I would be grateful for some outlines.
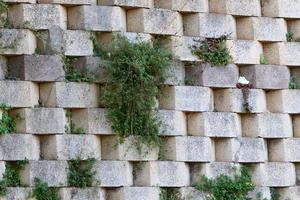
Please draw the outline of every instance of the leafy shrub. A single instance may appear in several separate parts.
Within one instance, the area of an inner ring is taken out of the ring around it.
[[[79,187],[83,188],[86,187],[91,187],[95,181],[95,176],[96,172],[93,169],[95,163],[95,159],[90,159],[83,161],[82,161],[78,159],[76,160],[72,160],[68,162],[69,166],[68,182],[70,186]]]
[[[6,164],[6,167],[5,172],[3,175],[3,179],[5,180],[7,188],[8,187],[16,187],[21,186],[20,173],[19,175],[20,170],[22,170],[28,162],[28,161],[26,158],[25,160],[21,160],[16,162],[17,163],[10,163]]]
[[[156,43],[139,41],[135,43],[131,42],[123,36],[118,35],[114,40],[109,48],[109,53],[105,53],[103,57],[107,61],[104,67],[108,74],[108,82],[104,89],[103,101],[108,110],[107,117],[111,124],[113,129],[120,137],[121,143],[126,138],[133,135],[138,140],[136,147],[139,148],[141,143],[150,146],[160,146],[162,142],[159,136],[159,128],[161,123],[157,115],[157,109],[155,109],[156,102],[155,98],[159,95],[159,86],[164,78],[166,70],[170,66],[172,59],[172,54],[164,49]]]
[[[34,180],[35,185],[33,189],[33,194],[32,196],[37,200],[60,200],[60,198],[56,190],[52,188],[49,188],[47,183],[46,182],[42,182],[40,179],[36,178]]]
[[[11,107],[7,105],[2,103],[1,105],[0,103],[0,108],[2,111],[2,117],[0,121],[0,135],[15,132],[16,128],[16,123],[14,117],[10,116],[8,112],[11,110]],[[17,120],[18,119],[20,118],[19,115],[16,115]]]
[[[159,199],[160,200],[181,200],[179,192],[177,189],[163,188],[162,187],[160,192]]]
[[[207,38],[203,40],[196,40],[197,44],[192,46],[191,49],[192,53],[205,62],[211,63],[212,65],[217,66],[223,66],[228,64],[233,61],[232,60],[232,56],[231,56],[229,51],[226,46],[226,41],[228,37],[228,35],[224,35],[218,38]]]

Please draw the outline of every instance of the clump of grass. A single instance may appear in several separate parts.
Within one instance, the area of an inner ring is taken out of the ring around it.
[[[0,121],[0,135],[7,134],[15,132],[16,128],[16,124],[15,120],[21,119],[19,118],[21,117],[17,114],[15,118],[9,115],[9,110],[10,112],[11,108],[10,106],[3,103],[0,104],[0,109],[2,112],[2,117]]]
[[[37,200],[60,200],[60,198],[56,189],[52,188],[49,188],[48,184],[46,182],[42,182],[40,179],[36,178],[34,180],[35,185],[33,189],[33,192],[32,197],[36,199]]]
[[[181,200],[180,194],[178,190],[178,189],[165,188],[161,188],[160,194],[159,196],[159,200]]]

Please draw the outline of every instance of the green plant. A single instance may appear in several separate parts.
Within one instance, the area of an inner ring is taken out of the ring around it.
[[[205,62],[211,63],[212,65],[217,66],[223,66],[228,64],[233,61],[232,60],[232,56],[230,54],[229,50],[226,46],[226,41],[228,37],[228,35],[224,35],[218,38],[209,38],[197,40],[194,41],[198,44],[196,44],[191,47],[192,54],[196,55],[199,58]]]
[[[215,179],[208,179],[207,177],[203,177],[201,182],[195,185],[195,188],[201,191],[202,191],[206,192],[210,194],[208,200],[249,200],[251,199],[247,196],[249,192],[254,190],[254,186],[251,181],[251,175],[249,171],[246,167],[242,166],[240,170],[240,173],[236,173],[233,177],[227,175],[223,175],[223,174],[219,176]]]
[[[65,125],[65,132],[69,134],[84,134],[84,132],[83,128],[79,127],[76,127],[76,126],[73,121],[72,119],[72,115],[71,111],[67,111],[66,114],[67,122],[68,122],[67,124],[69,125]]]
[[[0,0],[0,25],[3,25],[5,27],[6,22],[7,24],[7,17],[5,17],[5,14],[8,10],[8,5],[2,0]]]
[[[28,165],[28,161],[26,158],[25,160],[21,160],[16,162],[17,163],[8,163],[6,164],[5,173],[3,174],[3,178],[5,181],[7,187],[16,187],[21,186],[20,173],[19,175],[20,170],[21,170],[24,168],[27,163]]]
[[[62,61],[63,59],[63,64],[65,73],[65,77],[66,81],[75,82],[95,82],[95,77],[92,75],[87,73],[83,73],[76,69],[75,70],[74,63],[74,62],[78,59],[74,58],[63,56]]]
[[[296,78],[292,76],[290,79],[289,85],[289,89],[299,89],[299,84],[297,79]]]
[[[35,185],[33,189],[33,193],[32,197],[33,197],[37,200],[60,200],[60,198],[57,191],[55,189],[51,188],[49,188],[47,183],[46,182],[42,182],[40,179],[36,178],[34,180]]]
[[[159,200],[181,200],[179,191],[178,190],[178,189],[162,188],[160,190]]]
[[[294,40],[294,34],[291,32],[287,32],[286,35],[287,42],[293,42]]]
[[[162,142],[161,138],[159,137],[161,124],[157,114],[157,109],[155,108],[156,102],[155,98],[159,95],[159,87],[163,80],[166,72],[172,61],[172,54],[164,49],[156,43],[139,41],[134,43],[122,36],[118,35],[111,44],[109,53],[104,53],[103,58],[107,61],[104,67],[108,74],[108,82],[104,89],[102,100],[107,109],[107,117],[111,124],[113,131],[119,135],[122,143],[126,137],[134,136],[137,140],[135,147],[140,148],[142,143],[150,147],[161,146]]]
[[[69,170],[68,179],[69,186],[85,188],[83,187],[90,187],[96,182],[95,179],[95,175],[96,173],[93,168],[94,168],[95,160],[96,159],[90,159],[82,161],[78,159],[76,160],[72,160],[68,162],[69,166]]]
[[[264,55],[262,53],[260,56],[260,64],[266,64],[267,63]]]
[[[20,119],[20,116],[18,115],[14,118],[15,117],[13,117],[9,115],[9,111],[11,110],[11,107],[5,104],[1,103],[0,106],[0,108],[2,112],[2,117],[0,121],[0,135],[2,134],[6,134],[14,132],[16,129],[16,125],[15,118]]]

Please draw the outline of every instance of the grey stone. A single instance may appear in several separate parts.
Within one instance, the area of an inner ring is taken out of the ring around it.
[[[90,200],[94,199],[101,200],[105,200],[105,192],[104,190],[100,188],[93,187],[91,188],[62,188],[59,190],[59,194],[60,194],[62,200],[86,200],[90,199]]]
[[[134,7],[134,8],[138,7],[142,7],[149,8],[153,7],[153,1],[151,0],[98,0],[98,4],[101,5],[117,6],[126,7]]]
[[[182,135],[186,135],[187,134],[187,130],[186,117],[184,113],[180,111],[168,110],[160,110],[158,114],[161,122],[160,131],[161,135],[170,136]]]
[[[160,188],[158,187],[124,187],[114,190],[110,190],[108,193],[108,199],[113,200],[150,200],[148,199],[155,200],[159,200],[160,190]]]
[[[210,12],[221,13],[232,15],[241,16],[261,16],[261,9],[260,0],[210,0],[209,2]]]

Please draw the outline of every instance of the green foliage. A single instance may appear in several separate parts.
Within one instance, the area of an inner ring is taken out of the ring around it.
[[[42,182],[40,179],[36,178],[34,179],[35,187],[33,189],[33,193],[32,197],[33,197],[37,200],[60,200],[60,198],[56,190],[52,188],[49,188],[47,183],[46,182]]]
[[[6,167],[5,172],[3,175],[4,180],[5,180],[7,188],[8,187],[16,187],[21,186],[20,173],[19,175],[20,170],[21,170],[26,166],[24,165],[28,164],[28,160],[26,158],[25,160],[21,160],[16,162],[17,163],[10,163],[6,164]]]
[[[217,66],[223,66],[228,64],[232,62],[232,56],[231,56],[229,51],[226,46],[226,41],[228,37],[228,35],[224,35],[218,38],[207,38],[203,40],[196,40],[197,44],[192,46],[191,49],[192,53],[205,62],[211,63],[212,65]]]
[[[65,73],[65,77],[66,81],[73,82],[95,82],[95,77],[92,75],[87,73],[83,73],[76,69],[75,70],[74,63],[74,62],[78,59],[74,58],[63,56],[63,64]]]
[[[67,111],[66,114],[67,122],[68,122],[67,124],[69,125],[65,125],[65,132],[69,134],[84,134],[84,132],[83,128],[79,127],[76,127],[76,126],[73,121],[72,119],[72,115],[71,111]]]
[[[165,188],[161,188],[160,194],[159,196],[159,200],[181,200],[179,191],[178,190],[178,189]]]
[[[290,80],[289,85],[289,89],[299,89],[299,85],[298,81],[295,77],[291,77]]]
[[[4,16],[5,14],[8,10],[8,5],[2,0],[0,0],[0,25],[4,25],[4,28],[7,22],[7,18]]]
[[[262,53],[260,56],[260,64],[264,64],[263,65],[267,63],[264,55]]]
[[[287,42],[300,42],[300,38],[296,38],[294,37],[294,33],[292,32],[288,32],[286,35]]]
[[[104,53],[103,58],[107,61],[104,67],[108,74],[108,82],[104,89],[102,101],[108,109],[107,117],[112,125],[112,129],[120,136],[121,143],[126,138],[133,135],[137,141],[135,146],[139,149],[143,143],[151,147],[157,146],[161,146],[162,141],[159,136],[161,123],[158,118],[155,99],[159,94],[159,86],[164,78],[166,70],[170,66],[172,59],[172,54],[164,49],[156,43],[139,41],[134,43],[122,36],[118,35],[111,44],[109,53]]]
[[[0,183],[0,196],[5,196],[7,192],[7,189],[5,180],[1,180]]]
[[[95,159],[90,159],[82,161],[78,159],[76,160],[72,160],[68,162],[69,166],[69,170],[68,179],[69,186],[84,188],[85,187],[90,187],[96,182],[95,180],[95,176],[96,172],[93,170],[95,162]]]
[[[0,121],[0,135],[4,134],[8,134],[14,132],[16,129],[16,124],[15,119],[11,116],[9,114],[10,109],[11,111],[11,107],[5,104],[1,103],[0,106],[1,111],[2,109],[2,117]],[[18,114],[16,117],[17,118],[19,118]]]
[[[245,166],[241,167],[240,173],[236,173],[233,177],[225,175],[221,175],[215,179],[208,179],[207,177],[203,177],[203,180],[194,187],[197,189],[206,192],[210,194],[209,200],[249,200],[251,199],[246,196],[249,192],[254,190],[254,186],[251,182],[251,175],[249,171]]]

